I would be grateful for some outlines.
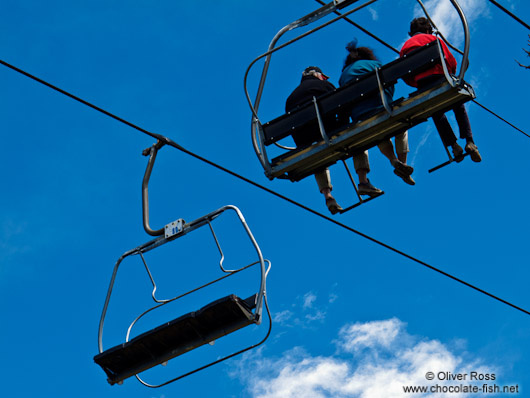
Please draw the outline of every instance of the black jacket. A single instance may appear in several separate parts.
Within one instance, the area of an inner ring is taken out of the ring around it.
[[[314,96],[318,98],[321,95],[335,90],[335,86],[331,83],[325,80],[321,80],[314,76],[303,76],[300,84],[290,95],[287,99],[285,107],[287,113],[299,106],[312,101]],[[303,127],[303,131],[295,132],[292,136],[297,147],[304,147],[322,140],[318,123],[315,120]],[[333,131],[337,126],[337,121],[335,115],[323,120],[326,132]]]
[[[317,97],[321,95],[334,90],[335,86],[326,80],[321,80],[314,76],[303,76],[300,84],[290,95],[287,99],[285,107],[287,113],[298,106],[310,101],[312,101],[313,97]]]

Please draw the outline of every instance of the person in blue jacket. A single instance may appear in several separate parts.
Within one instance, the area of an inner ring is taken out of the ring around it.
[[[357,40],[355,39],[346,46],[348,55],[345,61],[339,81],[339,85],[343,86],[352,80],[364,74],[372,72],[383,65],[375,56],[372,49],[365,47],[357,47]],[[394,147],[390,139],[382,142],[378,146],[383,155],[387,157],[394,169],[394,173],[401,178],[406,183],[410,185],[415,185],[415,181],[410,177],[414,169],[406,163],[409,150],[408,141],[408,133],[405,132],[395,137],[395,141],[397,156],[394,151]],[[383,109],[382,101],[379,93],[377,93],[358,104],[354,108],[351,114],[351,119],[354,124],[370,114]],[[354,157],[354,165],[360,181],[359,187],[361,190],[365,186],[370,187],[371,185],[366,176],[370,169],[367,151],[364,156],[360,156]],[[393,99],[394,89],[393,85],[384,89],[387,102],[391,103]]]

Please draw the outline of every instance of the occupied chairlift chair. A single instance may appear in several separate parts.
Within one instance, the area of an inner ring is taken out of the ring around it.
[[[458,76],[453,76],[448,71],[439,38],[434,42],[385,65],[375,71],[362,76],[330,93],[314,98],[312,103],[305,104],[267,123],[262,123],[257,114],[272,54],[280,49],[373,3],[373,0],[367,2],[277,47],[276,44],[284,32],[306,25],[359,0],[337,0],[326,5],[281,29],[272,40],[268,50],[249,65],[245,77],[245,93],[252,112],[252,140],[254,148],[268,178],[288,179],[294,183],[342,160],[360,201],[344,209],[343,213],[372,199],[363,199],[359,194],[351,173],[345,160],[407,130],[412,127],[425,121],[436,112],[444,112],[475,98],[474,89],[462,79],[468,65],[469,43],[469,31],[467,21],[461,8],[455,0],[450,0],[460,16],[465,34],[465,47]],[[433,87],[411,93],[408,98],[401,98],[388,104],[384,94],[384,89],[402,79],[428,69],[438,62],[442,64],[446,81]],[[367,97],[378,93],[381,97],[384,109],[374,114],[367,114],[361,122],[347,124],[337,130],[327,131],[323,121],[330,117],[350,114],[353,107]],[[277,142],[311,126],[317,125],[323,140],[305,148],[292,148],[281,145]],[[247,76],[252,67],[261,57],[265,59],[255,103],[251,102],[247,87]],[[266,147],[274,144],[288,151],[269,161]],[[449,160],[428,171],[432,172],[454,161],[446,147]],[[429,17],[422,2],[417,0]]]
[[[263,257],[261,251],[248,226],[241,212],[236,206],[227,205],[189,223],[179,219],[158,230],[151,229],[149,224],[148,183],[158,150],[164,145],[159,141],[150,148],[146,149],[143,154],[150,157],[142,184],[143,216],[144,229],[147,233],[157,238],[125,253],[119,258],[114,268],[101,317],[98,336],[99,353],[93,359],[106,373],[110,384],[122,384],[123,380],[134,375],[145,386],[156,388],[163,386],[258,346],[268,338],[271,328],[271,318],[266,299],[266,279],[271,263]],[[155,298],[156,284],[144,257],[144,253],[177,239],[205,225],[209,226],[221,257],[219,265],[224,275],[203,285],[170,299],[164,300]],[[140,255],[153,287],[151,294],[155,304],[136,318],[129,327],[123,344],[103,350],[103,330],[105,318],[118,269],[122,261],[130,255]],[[260,264],[260,281],[257,293],[246,299],[242,299],[232,294],[217,300],[195,311],[184,315],[151,330],[130,339],[131,330],[138,320],[148,313],[181,298],[254,266]],[[211,344],[219,338],[252,324],[261,324],[264,303],[269,319],[269,328],[264,338],[259,342],[160,384],[154,385],[144,382],[137,374],[160,364],[165,365],[169,360],[206,344]],[[212,221],[228,210],[233,211],[237,216],[257,253],[257,261],[235,270],[228,270],[223,267],[224,256],[221,246],[212,226]]]

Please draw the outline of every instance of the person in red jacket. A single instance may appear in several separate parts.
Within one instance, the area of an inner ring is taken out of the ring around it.
[[[411,20],[409,35],[412,37],[406,41],[400,52],[400,57],[418,48],[436,40],[436,36],[433,35],[433,29],[431,24],[427,18],[421,17]],[[474,141],[469,120],[464,104],[460,104],[453,109],[459,128],[460,138],[466,139],[465,151],[470,154],[471,159],[475,162],[480,162],[482,158]],[[451,146],[456,161],[459,162],[463,160],[464,151],[457,142],[457,139],[444,113],[440,112],[431,115],[443,143],[447,147]],[[443,67],[440,63],[431,68],[404,80],[408,85],[422,89],[432,86],[445,80]],[[456,74],[457,61],[444,42],[440,40],[449,74]]]

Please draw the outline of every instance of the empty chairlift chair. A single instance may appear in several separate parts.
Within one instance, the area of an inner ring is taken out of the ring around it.
[[[439,40],[433,42],[383,66],[374,72],[364,75],[329,93],[313,98],[313,102],[301,106],[292,111],[266,123],[261,122],[257,114],[272,54],[305,36],[345,17],[369,4],[366,3],[308,32],[301,35],[278,47],[275,44],[284,33],[295,28],[306,25],[336,10],[338,1],[331,3],[281,29],[273,39],[267,52],[255,59],[248,68],[245,78],[245,90],[248,102],[252,111],[252,140],[255,151],[267,177],[271,180],[275,178],[288,179],[293,182],[299,181],[340,161],[346,166],[345,160],[407,130],[412,127],[425,121],[436,112],[444,112],[475,98],[474,89],[462,79],[468,64],[469,42],[469,33],[466,19],[456,0],[451,0],[463,23],[466,40],[459,76],[449,75]],[[444,69],[446,80],[436,86],[411,93],[408,98],[401,98],[391,103],[385,102],[384,89],[390,85],[396,84],[399,80],[418,73],[441,63]],[[354,107],[366,97],[378,93],[381,97],[384,109],[375,114],[370,114],[359,123],[346,123],[340,128],[329,131],[323,121],[332,116],[349,115]],[[302,148],[292,148],[278,144],[281,140],[305,129],[318,124],[322,140],[310,146]],[[265,61],[257,93],[256,100],[252,104],[246,85],[249,71],[256,62],[263,57]],[[274,144],[287,151],[269,160],[266,147]],[[366,201],[358,195],[360,203],[349,207],[346,211]],[[447,150],[450,160],[432,170],[449,163],[453,160]],[[351,1],[342,6],[351,5]],[[350,178],[356,190],[355,182]]]
[[[152,230],[149,225],[147,186],[157,152],[162,145],[158,143],[143,153],[150,156],[143,183],[144,227],[149,234],[158,237],[123,254],[115,265],[100,321],[98,340],[100,353],[94,357],[94,361],[105,371],[110,384],[120,384],[126,379],[135,375],[142,384],[149,387],[160,387],[258,346],[264,342],[270,333],[271,319],[266,300],[266,277],[270,267],[270,262],[263,258],[261,251],[241,212],[236,206],[227,205],[189,223],[179,219],[158,230]],[[219,265],[222,276],[170,299],[162,300],[155,298],[156,284],[143,254],[207,225],[209,226],[221,258]],[[103,350],[103,327],[118,269],[123,260],[132,255],[140,255],[153,287],[152,296],[155,304],[136,318],[128,329],[125,343]],[[164,364],[169,360],[209,343],[249,325],[262,323],[264,304],[268,316],[269,328],[264,337],[258,342],[221,358],[216,359],[196,369],[186,372],[163,383],[154,385],[143,381],[138,374],[157,365]],[[133,338],[130,338],[131,330],[138,320],[150,312],[238,273],[259,266],[259,281],[256,285],[256,293],[247,298],[241,298],[234,294],[229,294],[194,311],[187,313]],[[227,211],[236,215],[256,253],[256,261],[234,270],[228,270],[223,267],[224,254],[212,225],[213,221]]]

